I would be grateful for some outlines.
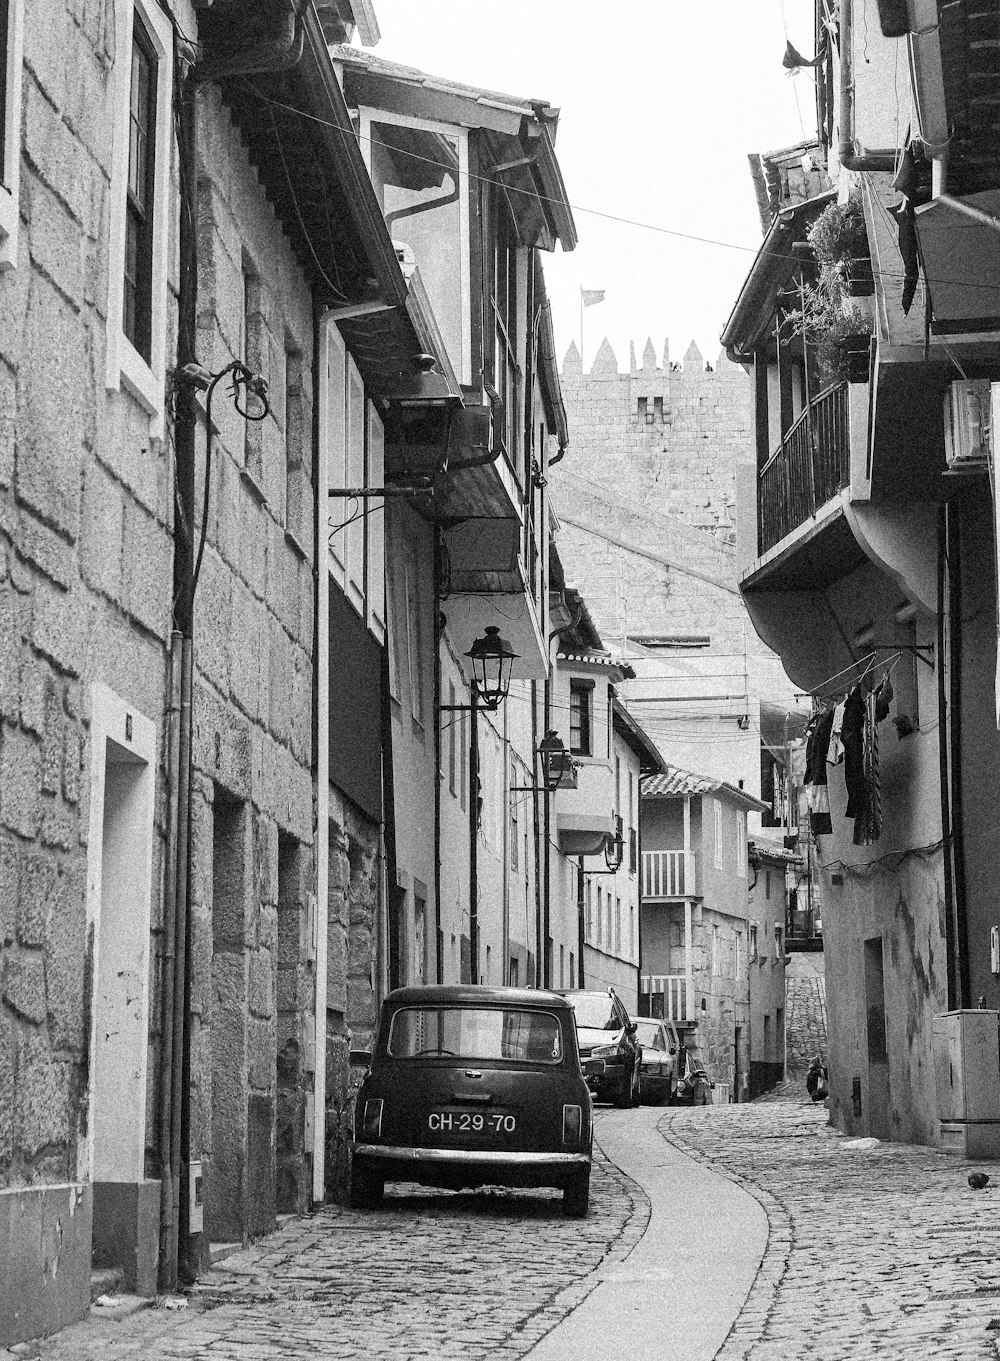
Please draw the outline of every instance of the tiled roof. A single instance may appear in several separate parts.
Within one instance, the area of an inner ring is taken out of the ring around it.
[[[364,67],[373,74],[410,82],[432,90],[445,92],[469,99],[485,107],[492,107],[531,117],[540,109],[552,113],[546,101],[513,95],[472,86],[449,78],[436,76],[406,65],[384,59],[369,51],[346,45],[330,48],[334,60],[346,62],[358,67]]]
[[[765,811],[768,806],[747,791],[710,776],[699,775],[668,764],[666,773],[642,778],[640,786],[641,797],[647,799],[663,799],[711,793],[723,793],[747,808]]]

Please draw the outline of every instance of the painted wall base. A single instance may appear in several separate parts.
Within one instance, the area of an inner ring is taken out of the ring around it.
[[[85,1315],[90,1303],[92,1212],[91,1188],[83,1183],[0,1190],[0,1347],[56,1332]]]
[[[1000,1121],[942,1121],[940,1127],[940,1146],[942,1151],[970,1160],[1000,1160]]]
[[[124,1273],[123,1285],[128,1292],[148,1297],[155,1295],[157,1283],[160,1195],[160,1180],[145,1180],[138,1183],[95,1182],[93,1189],[93,1266],[98,1267],[121,1267]]]

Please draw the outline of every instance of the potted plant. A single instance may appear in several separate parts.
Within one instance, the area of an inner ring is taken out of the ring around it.
[[[783,328],[801,336],[814,349],[820,381],[824,386],[843,381],[859,382],[868,380],[870,347],[873,328],[872,317],[864,305],[854,302],[846,291],[842,275],[825,265],[814,282],[803,282],[797,290],[799,305],[785,312],[781,322]]]
[[[831,203],[822,211],[807,233],[807,239],[821,271],[827,270],[836,273],[842,284],[845,292],[852,296],[871,296],[874,292],[874,281],[871,263],[869,242],[863,207],[859,198],[853,197],[843,204]]]

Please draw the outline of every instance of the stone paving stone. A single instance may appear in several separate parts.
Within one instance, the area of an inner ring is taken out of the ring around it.
[[[520,1358],[598,1284],[598,1270],[622,1262],[645,1230],[650,1210],[643,1191],[595,1150],[590,1214],[584,1221],[563,1218],[559,1193],[494,1190],[478,1193],[428,1192],[419,1188],[390,1186],[382,1209],[364,1212],[329,1205],[310,1217],[287,1222],[276,1234],[226,1259],[198,1281],[186,1311],[146,1310],[116,1324],[90,1319],[38,1344],[43,1361],[380,1361],[421,1361],[427,1357],[469,1361]]]
[[[799,1093],[744,1105],[670,1109],[657,1128],[675,1146],[745,1188],[762,1205],[769,1223],[769,1242],[750,1296],[715,1361],[842,1361],[875,1358],[879,1361],[997,1361],[997,1335],[986,1326],[1000,1311],[1000,1247],[997,1218],[1000,1207],[1000,1166],[992,1165],[994,1183],[978,1193],[966,1184],[972,1164],[928,1148],[884,1143],[869,1152],[849,1151],[846,1138],[829,1127],[826,1107],[803,1101]]]

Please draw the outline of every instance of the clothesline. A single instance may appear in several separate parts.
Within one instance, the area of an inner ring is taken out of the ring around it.
[[[879,651],[891,651],[895,645],[875,645],[870,651],[824,680],[808,691],[798,693],[805,697],[830,699],[834,696],[822,696],[821,692],[827,689],[831,684],[857,667],[864,665],[865,669],[861,676],[855,679],[848,688],[863,680],[875,666],[887,666],[886,675],[897,664],[903,654],[901,650],[897,650],[890,657],[884,658],[879,662],[874,661]],[[845,691],[842,683],[838,690]]]

